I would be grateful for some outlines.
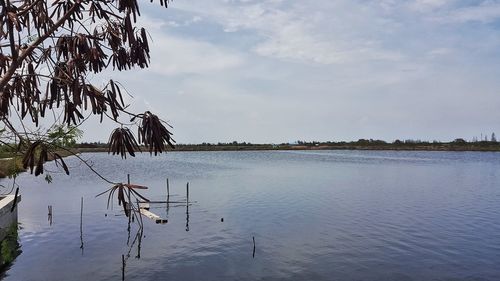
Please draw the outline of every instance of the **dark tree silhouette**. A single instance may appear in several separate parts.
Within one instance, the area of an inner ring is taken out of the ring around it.
[[[62,158],[56,151],[62,148],[57,146],[57,142],[49,138],[47,133],[51,128],[43,129],[39,125],[40,118],[50,119],[54,126],[65,125],[70,128],[77,127],[89,118],[94,117],[102,122],[105,117],[117,123],[119,127],[112,132],[109,141],[109,152],[125,158],[128,153],[133,157],[143,144],[151,154],[161,153],[174,144],[168,124],[151,112],[138,113],[128,111],[123,99],[124,89],[120,83],[111,80],[103,87],[98,87],[90,81],[89,74],[97,74],[108,68],[120,71],[131,69],[135,67],[146,68],[150,62],[150,51],[147,31],[135,23],[140,14],[138,0],[56,0],[52,1],[30,0],[0,0],[0,120],[6,126],[0,136],[0,142],[6,145],[16,144],[16,151],[23,154],[23,166],[38,175],[43,173],[44,162],[48,159],[55,159],[65,171],[70,173]],[[167,7],[171,0],[158,0],[161,6]],[[138,137],[131,130],[135,125]],[[126,122],[119,121],[126,117]]]

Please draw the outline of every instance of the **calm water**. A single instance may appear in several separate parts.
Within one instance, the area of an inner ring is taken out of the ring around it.
[[[197,202],[190,206],[187,215],[185,206],[169,206],[157,205],[152,211],[170,220],[166,225],[159,225],[145,219],[144,236],[139,246],[134,226],[127,246],[127,222],[116,203],[113,210],[106,210],[106,197],[94,196],[109,187],[72,157],[67,160],[72,169],[72,176],[53,174],[54,182],[48,185],[43,179],[24,174],[18,179],[22,196],[19,212],[22,253],[6,273],[5,280],[121,280],[122,254],[129,255],[125,270],[126,280],[500,280],[500,153],[323,151],[319,152],[277,152],[178,152],[151,158],[148,154],[125,160],[105,154],[85,154],[103,174],[117,181],[126,181],[126,174],[131,173],[132,182],[148,185],[150,189],[142,193],[155,201],[165,199],[166,190],[165,178],[169,178],[174,199],[184,200],[186,182],[190,181],[190,199]],[[83,235],[84,248],[80,250],[80,199],[84,196]],[[48,225],[47,205],[53,205],[53,224]],[[256,250],[253,258],[253,235],[256,242]]]

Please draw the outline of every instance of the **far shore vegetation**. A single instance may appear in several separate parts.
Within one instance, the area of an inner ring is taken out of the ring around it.
[[[252,150],[411,150],[434,151],[500,151],[500,142],[498,142],[493,134],[491,139],[476,140],[468,141],[460,138],[447,142],[436,141],[408,140],[396,140],[392,142],[387,142],[383,140],[365,139],[360,139],[356,141],[341,141],[337,142],[333,141],[298,141],[291,143],[269,144],[258,144],[246,142],[239,142],[235,141],[227,143],[177,144],[175,148],[170,150],[181,151],[229,151]],[[75,145],[76,149],[81,152],[107,152],[109,147],[104,143],[95,142],[93,143],[84,142]]]

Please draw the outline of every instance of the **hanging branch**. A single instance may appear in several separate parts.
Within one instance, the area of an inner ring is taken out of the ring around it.
[[[122,126],[113,131],[109,139],[109,153],[118,154],[124,159],[128,153],[133,157],[143,144],[152,155],[166,151],[167,146],[174,147],[170,126],[156,115],[148,111],[141,113],[128,112],[122,95],[123,87],[119,82],[111,80],[103,87],[96,86],[88,78],[90,73],[98,74],[109,67],[121,71],[136,67],[145,68],[150,64],[150,48],[146,29],[136,25],[137,19],[141,14],[137,0],[57,0],[53,1],[25,0],[16,1],[0,0],[0,65],[0,118],[9,134],[17,137],[19,143],[17,151],[23,153],[23,166],[36,175],[43,174],[45,160],[54,159],[68,175],[69,169],[56,149],[62,149],[54,145],[54,140],[48,141],[48,132],[39,132],[39,122],[41,118],[46,118],[46,111],[51,110],[54,114],[54,126],[78,126],[87,119],[86,113],[102,121],[105,117]],[[122,114],[133,119],[131,125],[120,121]],[[38,130],[35,132],[30,131],[31,125],[25,125],[26,120],[31,121]],[[170,0],[159,0],[161,6],[168,7]],[[137,127],[138,140],[129,127]],[[89,164],[83,161],[88,167],[102,178]],[[61,120],[55,116],[56,111],[61,113]],[[16,128],[13,124],[20,124],[21,129]],[[9,143],[10,139],[5,138],[3,142]],[[109,184],[114,182],[105,179]]]

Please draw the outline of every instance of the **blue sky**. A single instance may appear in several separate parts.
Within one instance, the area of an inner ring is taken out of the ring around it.
[[[418,0],[399,1],[393,0],[313,0],[309,1],[289,0],[176,0],[166,9],[154,4],[143,3],[140,24],[147,28],[152,37],[152,63],[149,69],[119,73],[109,72],[99,79],[119,79],[134,96],[130,101],[136,111],[151,110],[172,123],[176,140],[183,143],[216,142],[220,141],[285,142],[300,140],[355,140],[359,138],[448,140],[458,137],[469,139],[482,133],[500,132],[500,1]],[[95,124],[88,123],[84,140],[106,140],[112,124],[101,124],[102,130],[95,130]]]

